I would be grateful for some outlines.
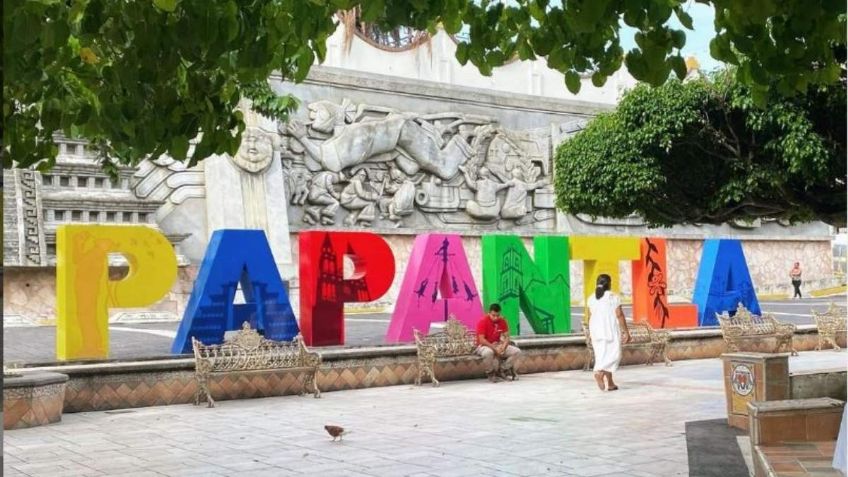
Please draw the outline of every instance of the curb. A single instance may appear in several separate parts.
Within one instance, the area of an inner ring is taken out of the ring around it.
[[[782,294],[757,294],[757,299],[761,301],[787,301],[791,299],[788,293]]]
[[[813,297],[825,297],[848,292],[848,286],[844,285],[840,286],[827,288],[819,290],[810,291],[808,294]]]

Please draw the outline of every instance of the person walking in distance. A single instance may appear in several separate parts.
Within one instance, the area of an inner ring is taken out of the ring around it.
[[[792,284],[794,288],[794,293],[793,298],[802,298],[800,287],[802,283],[802,272],[799,262],[795,262],[793,267],[790,271],[790,276]]]
[[[612,373],[617,370],[621,359],[621,345],[630,341],[631,338],[627,327],[619,296],[611,291],[611,277],[606,274],[602,274],[597,277],[595,292],[587,298],[589,329],[590,337],[595,354],[594,377],[598,386],[601,390],[613,391],[619,387],[614,383]]]
[[[521,351],[517,346],[510,344],[509,335],[509,328],[505,319],[500,315],[501,309],[500,304],[494,303],[489,306],[489,312],[481,318],[476,327],[477,339],[478,346],[475,353],[483,357],[486,374],[490,381],[497,382],[501,374],[509,373],[514,381],[516,379],[515,362]]]

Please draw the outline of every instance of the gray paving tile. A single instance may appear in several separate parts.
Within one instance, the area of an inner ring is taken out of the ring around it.
[[[328,393],[320,401],[293,396],[226,402],[214,409],[201,409],[188,405],[144,408],[118,415],[96,412],[65,415],[60,425],[4,432],[4,475],[150,475],[183,476],[271,475],[288,476],[325,475],[383,477],[409,475],[428,476],[499,475],[505,477],[548,475],[595,476],[628,475],[640,477],[688,475],[685,422],[695,420],[719,419],[726,416],[720,360],[676,362],[674,368],[635,366],[623,367],[616,379],[629,388],[617,394],[603,394],[593,390],[590,374],[577,371],[533,375],[506,386],[492,386],[481,380],[460,381],[438,388],[400,386]],[[791,369],[833,367],[833,359],[846,359],[844,354],[805,353],[790,360]],[[324,423],[340,423],[353,432],[341,442],[331,442],[323,429]]]

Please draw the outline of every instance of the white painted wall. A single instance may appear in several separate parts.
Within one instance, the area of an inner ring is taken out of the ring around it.
[[[405,51],[385,51],[354,35],[348,49],[344,44],[344,25],[340,26],[327,42],[327,56],[323,65],[377,74],[439,82],[447,84],[535,95],[553,98],[572,99],[615,105],[625,90],[634,86],[637,82],[623,69],[614,74],[601,89],[594,87],[589,77],[583,78],[581,90],[578,95],[571,94],[565,86],[563,74],[547,67],[546,60],[516,61],[496,69],[490,77],[483,76],[470,62],[463,66],[455,59],[456,44],[452,38],[441,29],[426,43]]]

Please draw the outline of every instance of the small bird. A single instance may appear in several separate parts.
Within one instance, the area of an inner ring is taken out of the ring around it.
[[[350,433],[344,429],[344,428],[340,426],[330,425],[325,425],[324,427],[328,434],[332,436],[334,441],[337,439],[342,440],[342,436]]]

